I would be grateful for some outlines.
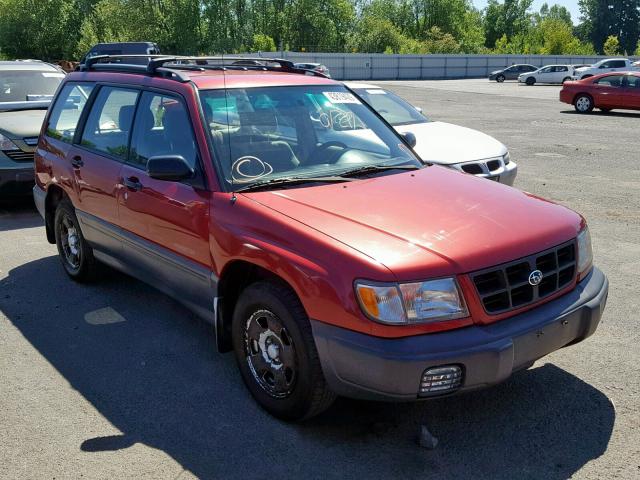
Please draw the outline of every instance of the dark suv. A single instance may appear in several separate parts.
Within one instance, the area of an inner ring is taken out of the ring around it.
[[[106,263],[166,292],[213,324],[219,350],[233,350],[246,386],[261,405],[280,418],[301,419],[321,412],[338,395],[369,399],[412,401],[494,385],[554,350],[579,342],[595,332],[607,299],[608,279],[592,264],[591,243],[585,219],[573,211],[506,186],[420,161],[408,142],[344,85],[281,60],[261,60],[263,65],[232,65],[238,59],[151,58],[147,65],[91,64],[67,77],[45,121],[37,150],[35,202],[45,220],[47,239],[56,244],[63,267],[72,279],[85,280],[99,276],[98,262]]]

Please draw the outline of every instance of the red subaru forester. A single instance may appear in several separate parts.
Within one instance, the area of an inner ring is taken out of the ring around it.
[[[64,79],[44,123],[36,155],[35,201],[45,221],[48,241],[56,243],[64,269],[76,281],[98,277],[100,261],[140,279],[170,295],[213,324],[219,350],[234,350],[244,382],[257,401],[272,414],[285,419],[304,419],[327,409],[336,395],[392,401],[411,401],[466,391],[498,383],[548,353],[583,340],[596,330],[607,299],[608,281],[593,265],[589,232],[582,216],[566,208],[503,185],[420,161],[412,150],[410,138],[401,137],[377,114],[341,84],[280,60],[249,64],[235,59],[150,57],[148,65],[128,65],[125,58],[97,57]]]

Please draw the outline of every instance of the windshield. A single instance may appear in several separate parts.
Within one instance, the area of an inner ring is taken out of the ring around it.
[[[414,107],[401,98],[389,91],[378,88],[358,88],[353,90],[391,125],[397,126],[428,122],[429,120]]]
[[[361,167],[376,165],[422,165],[407,146],[366,106],[355,96],[340,85],[298,86],[233,89],[223,90],[207,90],[200,93],[202,105],[208,124],[216,162],[227,188],[232,189],[279,178],[299,177],[308,178],[337,176]]]
[[[64,77],[64,74],[60,72],[46,71],[22,70],[8,71],[0,70],[0,103],[50,100]]]

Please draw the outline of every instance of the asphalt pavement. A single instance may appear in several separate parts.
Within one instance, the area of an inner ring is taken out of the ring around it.
[[[31,203],[0,205],[0,479],[225,478],[419,479],[442,478],[561,479],[640,478],[640,139],[640,113],[579,114],[557,100],[559,87],[490,83],[485,80],[431,82],[381,82],[416,105],[434,120],[450,122],[482,130],[507,144],[520,170],[514,186],[568,206],[582,213],[590,224],[596,264],[610,277],[610,294],[603,321],[595,335],[583,343],[555,352],[496,388],[417,404],[386,404],[339,399],[328,412],[303,424],[284,424],[263,412],[245,390],[231,354],[216,354],[211,329],[175,302],[142,283],[110,270],[97,284],[79,285],[66,278],[53,247],[47,243],[42,222]],[[436,450],[424,450],[415,443],[422,422],[440,439]]]

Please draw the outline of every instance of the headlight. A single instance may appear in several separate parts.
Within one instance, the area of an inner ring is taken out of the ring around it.
[[[592,264],[593,259],[591,239],[588,227],[585,227],[579,234],[577,238],[578,252],[578,274],[581,275],[585,273],[589,268]]]
[[[503,157],[504,165],[508,165],[509,164],[511,160],[510,159],[510,155],[508,151],[507,152]]]
[[[19,150],[19,149],[11,140],[4,136],[4,135],[0,134],[0,150]]]
[[[467,316],[468,312],[462,295],[455,279],[451,278],[446,278],[415,283],[391,284],[379,284],[364,282],[356,282],[356,293],[362,309],[369,318],[382,323],[398,325],[404,324],[433,322],[461,318]]]

